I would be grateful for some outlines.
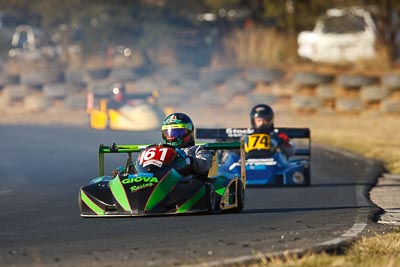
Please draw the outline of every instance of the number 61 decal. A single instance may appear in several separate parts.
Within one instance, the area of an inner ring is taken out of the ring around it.
[[[168,164],[172,161],[176,154],[176,153],[173,149],[165,147],[150,147],[148,148],[147,148],[141,153],[140,158],[139,164],[142,165],[148,161],[157,161],[164,164]]]

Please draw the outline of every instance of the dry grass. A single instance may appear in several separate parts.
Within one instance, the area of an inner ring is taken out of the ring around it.
[[[296,50],[297,52],[296,41],[294,38],[282,33],[277,32],[276,30],[265,28],[256,28],[252,29],[235,31],[225,39],[225,47],[233,56],[239,65],[249,65],[272,66],[280,65],[283,63],[294,63],[297,59]]]
[[[348,249],[344,255],[330,255],[326,253],[316,254],[308,254],[300,258],[293,256],[287,256],[271,258],[272,259],[261,258],[259,263],[247,265],[249,267],[288,267],[292,266],[301,267],[322,266],[327,267],[350,267],[354,266],[365,267],[375,266],[384,267],[389,267],[400,266],[400,233],[395,232],[382,235],[378,235],[368,238],[362,238],[355,243],[352,247]]]
[[[313,115],[287,115],[283,114],[277,116],[277,122],[281,125],[286,125],[311,128],[313,141],[338,147],[346,150],[355,152],[364,156],[381,160],[384,164],[386,169],[392,173],[400,173],[400,139],[397,134],[400,130],[399,116],[391,115],[370,116],[364,115],[348,115],[328,116],[312,114]]]

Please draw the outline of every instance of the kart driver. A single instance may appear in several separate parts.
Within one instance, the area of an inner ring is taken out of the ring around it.
[[[206,177],[211,166],[212,160],[212,153],[201,146],[195,145],[194,130],[194,126],[189,116],[183,113],[172,113],[165,118],[161,126],[163,142],[172,146],[177,147],[183,150],[189,158],[191,163],[189,168],[186,170],[188,173],[201,176]]]
[[[195,145],[194,130],[194,126],[189,116],[183,113],[172,113],[165,118],[162,124],[161,130],[164,144],[171,145],[180,149],[190,158],[190,166],[180,172],[186,175],[195,175],[197,179],[206,179],[208,172],[211,167],[212,159],[212,153],[201,146]],[[113,170],[112,175],[113,179],[120,171],[125,171],[125,167],[119,167]],[[133,162],[130,166],[131,171],[135,172]]]
[[[250,114],[250,121],[255,134],[268,134],[272,136],[277,140],[279,150],[284,155],[279,157],[281,158],[281,164],[285,164],[286,160],[283,156],[284,156],[287,158],[295,154],[295,146],[290,142],[289,138],[286,134],[275,129],[274,124],[274,113],[271,107],[267,105],[263,104],[258,104],[251,109]],[[239,156],[237,152],[227,151],[223,151],[221,158],[220,170],[229,172],[231,164],[235,164],[239,160]],[[262,150],[251,150],[246,153],[246,159],[257,158],[264,158],[266,153]],[[242,137],[247,139],[247,136]]]
[[[272,134],[277,136],[280,151],[287,157],[294,155],[296,147],[290,142],[289,137],[285,133],[281,132],[274,128],[274,112],[270,106],[263,104],[258,104],[251,109],[250,113],[250,117],[251,125],[254,129],[254,133],[263,134],[261,133]]]

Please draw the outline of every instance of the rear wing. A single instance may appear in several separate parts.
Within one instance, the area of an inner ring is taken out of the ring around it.
[[[104,169],[105,165],[104,161],[104,154],[115,153],[128,153],[128,158],[126,164],[126,169],[132,160],[132,153],[137,153],[150,145],[151,144],[130,144],[126,145],[124,144],[118,145],[114,143],[110,146],[101,144],[99,147],[99,163],[98,168],[99,176],[104,176]],[[245,163],[244,145],[242,141],[234,141],[232,142],[221,142],[207,143],[201,144],[205,149],[212,150],[237,149],[240,149],[241,153],[242,162]],[[212,176],[217,175],[218,171],[218,164],[217,153],[214,153],[212,167],[209,171],[209,177]],[[246,174],[244,166],[242,166],[242,170],[241,176],[245,185]]]
[[[250,128],[196,128],[196,139],[214,139],[220,141],[228,141],[239,140],[246,135],[250,135],[254,133],[254,129]],[[308,141],[306,145],[300,148],[296,149],[295,155],[300,156],[310,156],[311,146],[311,133],[309,128],[275,128],[278,132],[282,132],[286,134],[291,139],[307,139]]]

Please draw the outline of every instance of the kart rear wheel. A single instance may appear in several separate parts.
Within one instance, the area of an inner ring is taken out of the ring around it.
[[[235,210],[234,212],[241,212],[243,209],[245,205],[245,191],[244,186],[242,180],[238,180],[237,197],[238,206]]]
[[[207,213],[210,214],[214,213],[214,212],[216,209],[216,195],[214,187],[212,184],[207,184],[206,187],[206,197]]]
[[[311,182],[310,168],[308,167],[307,166],[304,170],[304,186],[309,186]]]

